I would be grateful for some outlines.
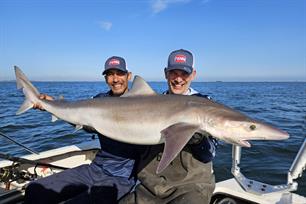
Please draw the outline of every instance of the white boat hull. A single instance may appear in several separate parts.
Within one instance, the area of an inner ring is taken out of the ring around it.
[[[245,191],[234,178],[219,182],[218,181],[210,204],[226,203],[230,204],[242,203],[279,204],[287,204],[291,203],[296,204],[306,204],[306,198],[302,196],[286,191],[283,191],[258,195]],[[22,157],[22,158],[38,162],[50,164],[68,168],[72,168],[84,164],[90,164],[99,149],[99,143],[96,139],[95,141],[83,143],[78,145],[72,145],[39,153],[39,155],[33,154]],[[5,170],[13,167],[13,162],[4,160],[0,162],[0,203],[22,203],[23,196],[25,187],[30,180],[3,182],[3,173]],[[37,166],[31,164],[21,163],[15,169],[21,172],[25,175],[37,175],[37,179],[52,175],[63,170],[41,165]]]

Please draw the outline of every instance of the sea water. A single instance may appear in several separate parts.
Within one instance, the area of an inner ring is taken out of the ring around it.
[[[288,132],[290,136],[289,140],[277,141],[251,141],[252,148],[242,148],[241,171],[246,177],[265,183],[276,185],[281,184],[286,184],[287,178],[287,172],[301,145],[305,139],[306,127],[306,82],[195,82],[191,86],[201,93],[210,95],[216,101],[222,103],[246,114],[251,117],[275,126]],[[17,141],[38,152],[69,145],[81,143],[92,139],[92,135],[81,130],[76,133],[72,126],[62,121],[51,123],[51,115],[44,111],[30,110],[23,114],[16,116],[16,112],[24,101],[24,97],[21,91],[17,91],[15,82],[0,82],[0,131]],[[101,92],[107,91],[108,89],[104,82],[33,82],[36,87],[42,92],[55,97],[63,96],[67,100],[74,100],[87,99]],[[231,177],[231,153],[232,145],[220,141],[214,161],[214,170],[217,182]],[[17,156],[28,154],[25,150],[14,144],[4,138],[0,137],[0,152]],[[303,177],[297,180],[299,184],[298,194],[306,196],[306,173],[305,171]],[[167,85],[165,82],[150,82],[153,89],[160,93],[167,89]]]

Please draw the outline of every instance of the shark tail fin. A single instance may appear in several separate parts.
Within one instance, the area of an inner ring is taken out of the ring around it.
[[[34,104],[40,101],[39,97],[40,93],[39,92],[28,79],[20,69],[16,66],[14,66],[15,72],[16,77],[17,89],[22,89],[25,96],[26,97],[24,102],[16,113],[18,115],[25,112],[33,107]]]
[[[25,112],[33,107],[33,105],[29,100],[25,100],[16,113],[16,115],[17,115],[21,114]]]

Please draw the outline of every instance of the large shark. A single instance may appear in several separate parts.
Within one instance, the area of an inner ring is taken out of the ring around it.
[[[15,70],[17,87],[22,89],[26,99],[16,114],[20,114],[32,108],[34,104],[40,103],[42,107],[53,115],[53,118],[58,118],[73,124],[78,128],[85,126],[93,128],[98,132],[112,139],[127,143],[147,145],[151,145],[165,143],[164,150],[161,160],[157,169],[157,173],[159,173],[168,166],[171,161],[175,158],[196,132],[201,133],[208,133],[214,137],[227,142],[245,147],[250,147],[248,140],[277,140],[286,139],[290,136],[285,132],[263,123],[252,119],[228,107],[205,98],[195,96],[173,95],[160,95],[154,92],[152,88],[140,77],[136,76],[131,87],[130,91],[120,97],[108,97],[97,99],[92,99],[70,102],[63,100],[56,100],[52,101],[39,99],[39,92],[26,77],[19,68],[15,66]]]

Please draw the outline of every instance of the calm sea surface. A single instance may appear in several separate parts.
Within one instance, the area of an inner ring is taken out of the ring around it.
[[[306,127],[306,83],[274,83],[259,82],[255,83],[213,82],[209,83],[203,82],[197,82],[192,84],[193,88],[204,94],[209,94],[215,100],[242,112],[254,118],[264,121],[289,132],[290,138],[284,141],[251,141],[252,148],[242,148],[241,170],[244,175],[252,179],[273,185],[286,183],[287,176],[287,172],[302,143],[305,139]],[[19,142],[36,151],[43,151],[68,145],[80,143],[91,140],[91,135],[82,131],[74,132],[74,128],[65,122],[59,121],[52,123],[50,114],[41,111],[31,110],[18,116],[14,115],[25,98],[21,92],[16,90],[16,86],[14,82],[0,82],[0,131],[6,134]],[[34,85],[42,92],[56,97],[62,95],[68,100],[86,99],[100,92],[105,92],[107,88],[103,82],[34,82]],[[219,181],[227,178],[231,178],[231,145],[226,143],[220,142],[216,157],[214,161],[214,168],[216,175],[216,180]],[[10,154],[16,156],[21,156],[28,153],[21,148],[3,138],[0,137],[0,152]],[[299,187],[298,193],[306,196],[306,172],[304,172],[303,178],[298,179]],[[157,92],[161,92],[166,89],[166,83],[156,82],[152,82],[151,85]]]

